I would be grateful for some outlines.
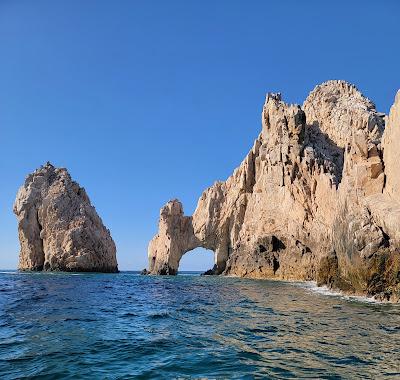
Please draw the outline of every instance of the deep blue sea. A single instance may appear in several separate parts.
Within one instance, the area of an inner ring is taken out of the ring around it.
[[[331,379],[400,378],[400,306],[368,302],[358,298],[347,298],[316,290],[312,284],[305,284],[217,277],[203,277],[192,273],[169,277],[141,276],[130,271],[117,274],[82,274],[1,272],[0,277],[0,379],[28,378],[49,379],[190,379],[312,378]]]

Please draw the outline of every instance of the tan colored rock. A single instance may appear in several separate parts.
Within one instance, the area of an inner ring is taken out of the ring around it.
[[[372,176],[385,178],[385,186],[382,194],[380,193],[370,196],[365,199],[365,204],[378,224],[387,235],[390,240],[392,249],[400,246],[400,91],[396,95],[395,102],[391,108],[387,123],[382,140],[383,150],[383,165],[371,163],[370,170]],[[376,156],[367,160],[376,163]]]
[[[117,272],[116,248],[109,231],[104,226],[95,209],[91,204],[85,190],[72,180],[66,169],[56,168],[48,163],[28,176],[24,184],[19,190],[14,205],[14,212],[17,216],[19,237],[21,247],[19,261],[19,270],[40,270]]]
[[[400,246],[400,202],[393,202],[392,198],[386,194],[376,194],[365,199],[365,204],[368,209],[371,213],[373,218],[391,240],[392,246],[396,247]]]
[[[150,244],[150,250],[153,256],[149,257],[150,263],[150,271],[160,274],[165,274],[173,275],[177,273],[180,260],[184,253],[196,247],[198,243],[193,234],[192,218],[184,216],[181,203],[177,200],[172,200],[163,207],[160,212],[159,230],[158,235],[154,237]],[[175,236],[181,237],[177,240]]]
[[[366,141],[379,141],[384,129],[384,120],[381,115],[377,112],[373,103],[359,92],[355,86],[345,81],[328,81],[314,88],[302,106],[307,115],[307,122],[313,125],[317,125],[321,131],[327,135],[336,145],[342,148],[346,147],[355,135],[359,136],[365,136]]]
[[[385,131],[383,139],[383,156],[385,164],[386,184],[385,192],[396,201],[400,203],[400,172],[399,168],[400,162],[400,91],[396,94],[395,102],[391,108],[388,120],[388,125]]]
[[[203,247],[215,251],[215,265],[211,273],[257,278],[312,280],[353,293],[373,295],[383,299],[398,300],[400,290],[394,271],[397,266],[398,233],[394,231],[395,221],[382,222],[382,210],[389,210],[378,201],[384,191],[386,166],[383,162],[381,141],[385,122],[383,115],[377,112],[374,105],[353,86],[343,81],[329,81],[314,88],[302,106],[284,104],[280,94],[268,94],[262,113],[262,130],[249,153],[242,163],[225,182],[217,182],[203,193],[192,216],[184,216],[181,204],[175,200],[162,209],[158,234],[149,245],[149,271],[153,274],[177,274],[180,259],[184,253],[197,247]],[[393,134],[387,135],[389,148],[385,147],[385,154],[391,155]],[[400,187],[393,179],[391,194]],[[391,120],[398,118],[392,108]],[[397,220],[397,211],[393,210],[392,217]],[[398,169],[393,165],[393,173]]]

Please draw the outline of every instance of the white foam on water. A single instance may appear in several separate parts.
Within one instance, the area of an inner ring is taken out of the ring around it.
[[[381,301],[371,297],[355,295],[349,295],[339,291],[331,289],[326,286],[317,286],[317,283],[314,281],[307,281],[305,282],[295,282],[294,284],[305,289],[310,292],[320,294],[326,296],[337,297],[343,299],[347,301],[354,301],[372,304],[384,304],[389,302],[387,301]]]

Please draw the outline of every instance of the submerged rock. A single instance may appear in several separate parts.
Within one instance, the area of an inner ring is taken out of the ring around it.
[[[117,272],[116,247],[108,229],[104,226],[95,209],[91,204],[85,190],[72,180],[67,170],[63,168],[56,168],[48,162],[26,178],[24,185],[19,190],[14,205],[14,212],[17,216],[20,245],[19,270],[76,271]]]
[[[399,251],[400,245],[400,171],[397,146],[400,134],[400,95],[392,108],[389,123],[385,131],[385,115],[377,112],[373,103],[362,95],[354,86],[344,81],[329,81],[316,87],[310,94],[302,106],[285,104],[279,94],[268,94],[262,112],[262,130],[244,161],[225,182],[218,182],[203,192],[193,216],[184,216],[182,205],[178,200],[171,201],[161,209],[158,233],[149,244],[149,272],[153,274],[176,274],[183,254],[197,247],[213,250],[215,254],[215,266],[208,274],[221,274],[245,277],[302,280],[314,280],[351,293],[364,294],[395,301],[400,297]]]

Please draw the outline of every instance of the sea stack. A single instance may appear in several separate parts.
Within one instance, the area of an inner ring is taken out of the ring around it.
[[[108,229],[104,226],[94,207],[92,206],[84,188],[80,187],[78,183],[72,180],[66,168],[56,168],[48,162],[27,177],[24,184],[18,191],[13,210],[18,220],[18,228],[20,244],[19,270],[46,271],[117,272],[116,247]]]
[[[148,245],[149,273],[154,274],[176,274],[183,254],[197,247],[203,247],[215,251],[215,266],[209,273],[247,277],[292,280],[312,280],[349,293],[366,295],[395,302],[400,300],[400,169],[399,162],[400,112],[400,95],[398,94],[389,117],[377,111],[374,104],[360,93],[355,86],[344,81],[334,80],[318,85],[310,94],[302,106],[286,104],[279,94],[268,94],[262,112],[262,130],[246,158],[225,182],[217,182],[202,193],[193,216],[184,216],[182,204],[177,200],[170,201],[161,209],[158,233]]]

